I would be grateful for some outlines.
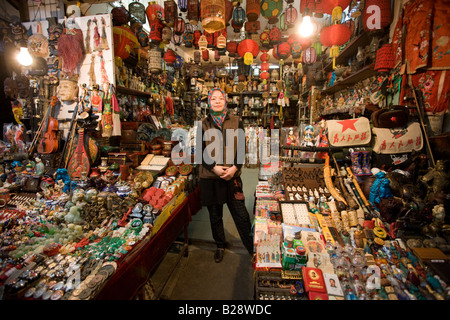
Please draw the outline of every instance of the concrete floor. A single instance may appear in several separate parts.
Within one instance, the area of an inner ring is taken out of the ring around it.
[[[227,239],[229,246],[225,252],[224,258],[221,263],[214,263],[214,253],[216,246],[212,238],[208,212],[205,207],[193,216],[188,231],[189,245],[187,257],[179,254],[183,246],[178,242],[173,245],[162,262],[150,277],[153,293],[148,299],[175,300],[254,300],[254,271],[252,265],[251,257],[243,246],[227,206],[224,205],[224,225]],[[258,169],[243,168],[242,176],[246,205],[252,221],[254,217],[253,212],[255,187],[258,181]],[[182,233],[179,238],[181,242],[184,236]]]

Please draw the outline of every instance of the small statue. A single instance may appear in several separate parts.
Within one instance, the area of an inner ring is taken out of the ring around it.
[[[299,141],[298,142],[298,138],[294,133],[293,129],[291,128],[289,131],[289,136],[288,134],[287,140],[286,142],[287,146],[297,146]],[[296,152],[293,150],[289,150],[289,156],[293,156]]]
[[[35,164],[36,162],[35,169],[35,174],[39,176],[43,176],[45,172],[45,167],[42,161],[42,160],[38,154],[35,158]]]
[[[448,191],[450,175],[446,172],[446,168],[444,160],[436,160],[436,166],[423,176],[420,179],[421,182],[425,183],[428,189],[427,199],[431,199],[437,194],[442,192],[446,193]]]

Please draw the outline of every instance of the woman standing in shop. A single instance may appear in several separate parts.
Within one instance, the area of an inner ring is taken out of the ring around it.
[[[245,156],[245,135],[242,123],[238,116],[230,115],[227,110],[225,93],[222,89],[215,87],[208,93],[208,101],[209,113],[202,123],[202,163],[199,170],[201,198],[202,205],[207,207],[209,212],[212,234],[217,246],[214,257],[217,263],[222,261],[224,254],[226,243],[223,220],[223,204],[226,203],[230,211],[242,241],[245,247],[252,256],[253,252],[253,238],[251,234],[251,226],[250,217],[245,205],[242,181],[240,175]]]

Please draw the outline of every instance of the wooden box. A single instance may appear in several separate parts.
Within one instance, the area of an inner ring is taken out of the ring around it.
[[[108,164],[110,165],[114,163],[118,163],[120,165],[125,165],[127,161],[127,154],[125,153],[108,153]]]

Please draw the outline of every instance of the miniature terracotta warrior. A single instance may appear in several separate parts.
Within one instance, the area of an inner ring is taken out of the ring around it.
[[[428,187],[429,195],[438,193],[443,191],[445,192],[449,185],[449,179],[450,175],[446,172],[445,163],[443,160],[437,160],[435,168],[431,169],[428,173],[421,177],[420,180],[425,183]],[[431,186],[428,182],[432,181]]]

